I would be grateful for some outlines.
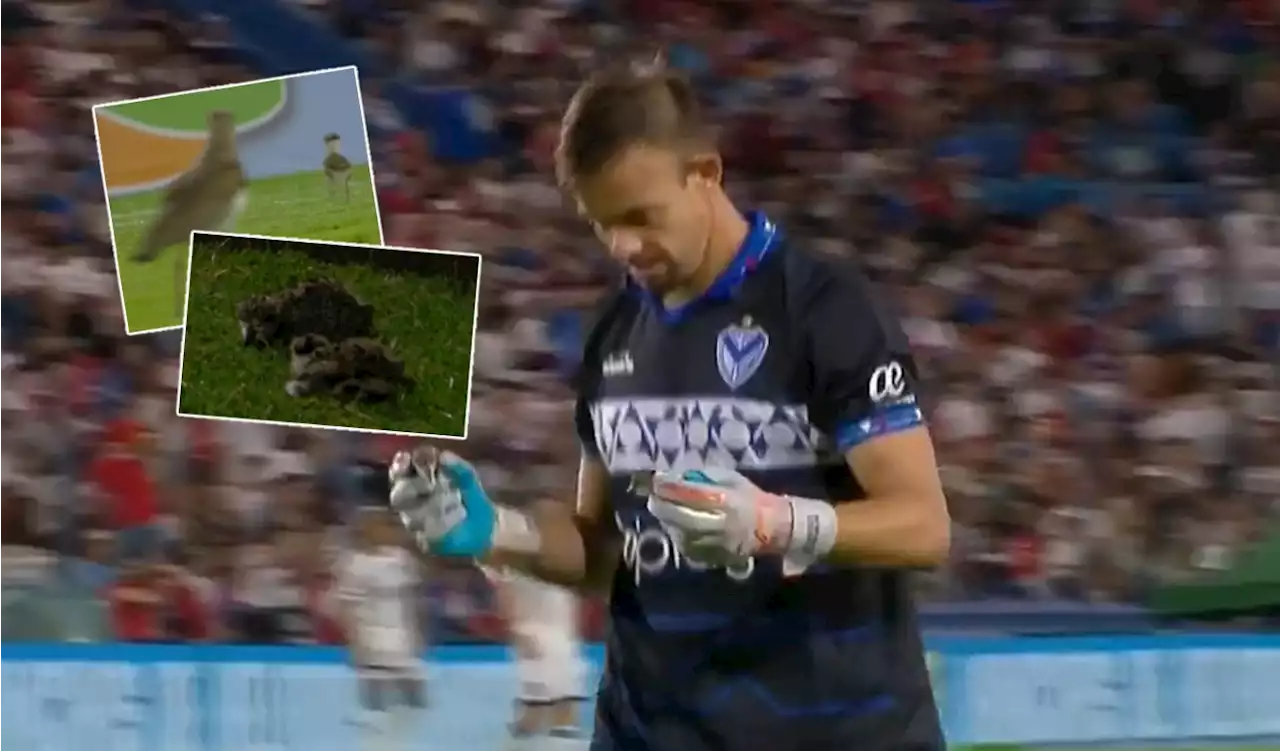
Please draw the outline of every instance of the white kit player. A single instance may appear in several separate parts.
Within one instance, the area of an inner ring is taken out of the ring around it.
[[[519,692],[515,718],[510,728],[512,751],[586,748],[578,728],[577,705],[586,698],[582,688],[586,678],[579,632],[579,608],[576,596],[568,590],[509,570],[495,576],[499,605],[510,627],[516,657]]]
[[[425,706],[425,691],[421,652],[424,646],[417,615],[420,578],[419,561],[401,545],[402,534],[394,515],[384,508],[364,508],[359,511],[354,547],[343,556],[338,566],[337,581],[353,664],[357,671],[366,738],[371,751],[392,751],[409,746],[417,715]]]

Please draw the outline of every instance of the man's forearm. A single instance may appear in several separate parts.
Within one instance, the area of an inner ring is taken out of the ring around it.
[[[864,499],[833,505],[825,500],[786,496],[772,496],[773,502],[759,507],[769,513],[756,515],[764,521],[769,551],[811,559],[821,559],[835,563],[879,567],[928,567],[941,564],[947,559],[950,541],[950,523],[945,510],[945,503],[929,503],[910,497]]]
[[[836,538],[827,559],[873,566],[902,567],[930,567],[943,564],[947,560],[950,546],[950,523],[945,510],[945,503],[939,503],[936,512],[931,505],[914,498],[873,498],[836,506],[835,512],[839,522]]]
[[[527,525],[526,529],[500,531],[498,543],[483,564],[494,567],[511,567],[553,584],[593,593],[607,592],[621,553],[620,542],[604,528],[592,521],[576,515],[562,503],[547,501],[535,505],[527,511],[501,510],[501,525]]]

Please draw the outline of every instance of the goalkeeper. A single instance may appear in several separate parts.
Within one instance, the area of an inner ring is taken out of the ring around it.
[[[392,502],[422,549],[517,568],[550,582],[609,595],[610,620],[591,748],[600,751],[864,751],[944,747],[908,586],[909,570],[941,563],[948,554],[950,525],[931,443],[915,393],[915,370],[900,329],[875,303],[869,284],[851,264],[787,240],[782,229],[760,213],[739,213],[722,188],[723,167],[687,81],[665,69],[602,72],[579,89],[563,118],[557,176],[628,275],[587,338],[575,417],[582,448],[576,510],[548,501],[525,513],[493,505],[475,471],[462,458],[425,449],[397,456],[391,469]]]

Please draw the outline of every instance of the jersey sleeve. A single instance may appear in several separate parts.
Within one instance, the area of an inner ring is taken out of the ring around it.
[[[842,453],[875,438],[925,425],[917,393],[917,371],[904,333],[896,319],[882,306],[871,283],[853,263],[830,261],[819,267],[810,281],[803,323],[812,375],[811,417],[816,427],[833,441]]]

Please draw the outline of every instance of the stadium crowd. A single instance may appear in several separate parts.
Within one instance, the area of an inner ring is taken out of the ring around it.
[[[928,405],[955,523],[954,564],[920,579],[926,601],[1002,598],[1139,603],[1152,585],[1222,568],[1280,512],[1280,408],[1277,404],[1280,304],[1280,25],[1275,3],[1256,1],[746,0],[549,0],[517,4],[343,0],[297,0],[292,11],[333,29],[415,84],[473,86],[480,109],[473,115],[497,145],[489,158],[458,163],[384,96],[378,76],[364,81],[387,244],[482,251],[486,257],[470,440],[454,449],[476,460],[495,491],[510,503],[552,492],[568,498],[576,454],[570,390],[585,316],[616,272],[553,184],[551,162],[559,111],[580,77],[607,56],[643,56],[658,48],[695,79],[720,125],[730,182],[742,205],[763,208],[792,233],[830,253],[856,255],[898,305],[928,385]],[[402,442],[388,437],[184,419],[173,415],[178,333],[125,337],[88,108],[93,104],[257,77],[241,60],[234,31],[218,17],[175,15],[153,0],[5,0],[3,91],[3,563],[7,639],[61,633],[66,639],[340,641],[328,570],[351,508],[383,497],[382,464]],[[471,568],[433,568],[424,597],[436,639],[492,639],[502,633],[485,579]]]

